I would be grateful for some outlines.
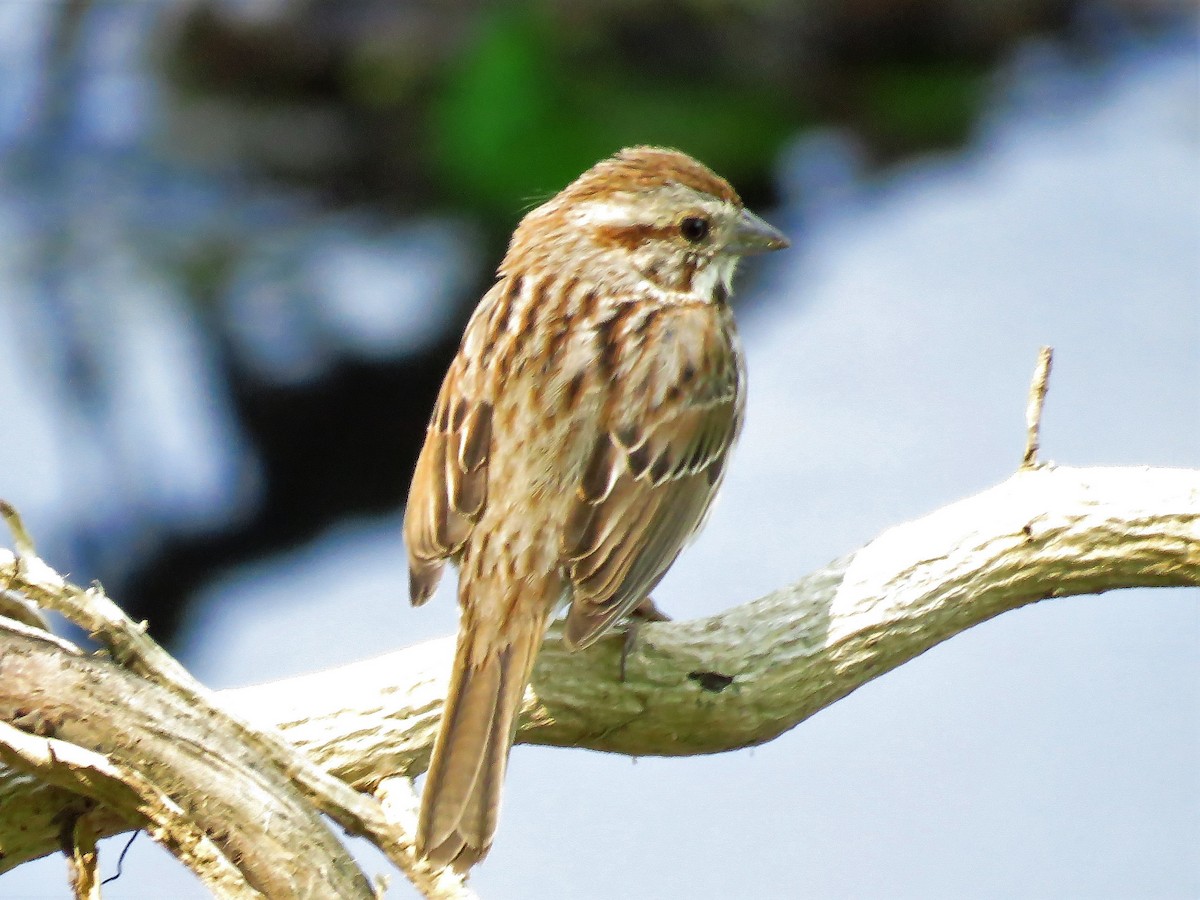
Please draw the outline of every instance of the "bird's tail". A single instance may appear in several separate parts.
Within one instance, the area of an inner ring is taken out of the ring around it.
[[[481,641],[476,630],[464,627],[460,629],[450,687],[422,796],[417,841],[419,850],[434,864],[466,871],[486,855],[493,840],[508,755],[514,738],[517,715],[546,626],[545,614],[518,623],[510,620],[493,641]]]

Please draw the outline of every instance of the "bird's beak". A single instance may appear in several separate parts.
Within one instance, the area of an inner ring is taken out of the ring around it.
[[[752,255],[786,248],[790,246],[790,242],[784,234],[748,210],[742,210],[736,223],[731,237],[725,249],[729,252],[739,255]]]

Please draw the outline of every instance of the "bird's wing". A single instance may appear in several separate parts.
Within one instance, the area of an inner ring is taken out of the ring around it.
[[[458,554],[482,513],[486,502],[493,409],[490,384],[485,367],[487,341],[492,310],[500,293],[501,282],[484,298],[464,333],[462,344],[449,368],[441,388],[411,482],[404,523],[404,534],[409,559],[411,603],[423,604],[434,592],[446,560]]]
[[[744,378],[734,337],[715,326],[711,314],[703,311],[663,317],[645,330],[643,344],[625,348],[606,384],[604,426],[596,442],[565,525],[562,546],[563,567],[574,588],[564,636],[569,646],[584,647],[596,640],[613,622],[641,601],[663,576],[689,537],[697,530],[720,483],[726,459],[740,426],[742,407],[740,383]]]

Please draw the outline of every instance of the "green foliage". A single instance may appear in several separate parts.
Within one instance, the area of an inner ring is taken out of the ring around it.
[[[499,216],[509,215],[551,195],[596,160],[630,144],[658,144],[682,148],[735,180],[743,173],[763,172],[780,144],[805,122],[798,105],[764,89],[727,86],[699,77],[673,83],[565,58],[549,29],[524,12],[511,12],[486,19],[477,44],[447,76],[432,111],[429,162],[453,197]]]
[[[875,67],[866,74],[864,86],[864,125],[872,135],[893,153],[902,153],[934,147],[957,145],[966,139],[984,100],[984,72],[980,67],[955,62],[893,64]]]

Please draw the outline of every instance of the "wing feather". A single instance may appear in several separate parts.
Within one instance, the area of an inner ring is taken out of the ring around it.
[[[415,606],[424,603],[436,589],[446,561],[458,555],[484,510],[487,501],[488,467],[491,446],[493,405],[483,361],[478,353],[470,351],[480,345],[489,326],[491,309],[500,292],[495,290],[480,306],[464,334],[463,345],[450,366],[438,396],[412,480],[405,515],[404,531],[409,560],[411,601]]]
[[[699,527],[720,483],[726,459],[740,426],[742,408],[739,391],[741,376],[740,356],[732,340],[720,335],[706,343],[698,341],[681,351],[644,355],[640,364],[651,368],[630,378],[612,378],[608,408],[616,411],[595,444],[564,528],[561,559],[574,588],[564,638],[571,647],[584,647],[593,642],[617,619],[645,598],[665,573],[689,538]],[[621,396],[622,385],[637,385],[636,396]],[[706,373],[708,380],[698,384],[697,371]],[[677,322],[672,334],[682,333]]]

